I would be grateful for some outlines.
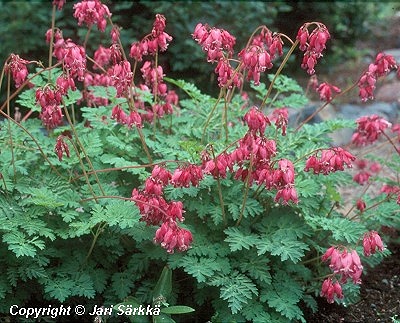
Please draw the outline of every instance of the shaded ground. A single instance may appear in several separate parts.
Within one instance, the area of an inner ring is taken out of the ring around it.
[[[335,304],[328,304],[325,299],[319,299],[319,309],[318,313],[306,315],[307,322],[315,322],[336,323],[341,322],[345,323],[394,322],[400,322],[400,244],[388,246],[393,254],[385,259],[380,265],[368,271],[368,275],[362,277],[363,281],[361,288],[361,300],[357,303],[346,308]]]

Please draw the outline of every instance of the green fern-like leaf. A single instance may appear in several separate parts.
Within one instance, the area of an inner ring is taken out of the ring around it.
[[[112,277],[112,282],[111,286],[114,292],[118,297],[119,299],[123,299],[129,295],[134,284],[130,275],[124,272],[120,273],[116,272]]]
[[[75,281],[75,286],[71,289],[71,293],[74,295],[82,296],[88,298],[93,298],[95,295],[95,291],[93,282],[89,274],[85,273],[83,273],[79,275],[79,276]]]
[[[182,258],[181,262],[184,268],[185,272],[186,272],[196,278],[199,283],[205,282],[208,277],[212,277],[216,271],[222,270],[218,262],[215,258],[199,258],[191,256],[186,256]]]
[[[51,297],[56,299],[60,301],[60,302],[64,302],[67,298],[71,296],[72,292],[73,289],[75,285],[74,281],[73,281],[68,278],[58,278],[50,280],[46,280],[44,289],[46,294],[47,292]]]
[[[224,230],[224,231],[227,236],[224,241],[228,242],[231,250],[232,252],[244,249],[248,250],[258,242],[258,236],[254,234],[251,234],[247,232],[243,232],[238,229],[239,228],[232,227],[230,228]]]
[[[211,282],[212,285],[221,286],[220,290],[220,294],[221,298],[228,301],[228,305],[231,310],[233,314],[239,313],[243,307],[254,295],[258,296],[258,291],[256,285],[245,275],[235,271],[228,277],[225,277],[224,281],[224,285],[220,285],[221,281],[217,279]]]

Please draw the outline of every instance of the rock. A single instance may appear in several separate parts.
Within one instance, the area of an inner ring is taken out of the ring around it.
[[[352,104],[346,104],[340,107],[340,111],[339,116],[345,119],[351,120],[355,120],[362,116],[370,115],[375,114],[380,116],[384,118],[390,122],[395,123],[397,122],[398,115],[398,111],[400,106],[398,102],[389,103],[385,102],[374,102],[370,104],[362,104],[358,105]]]
[[[395,82],[393,83],[383,84],[382,86],[378,86],[375,97],[377,101],[387,102],[391,103],[392,102],[400,102],[400,82]]]

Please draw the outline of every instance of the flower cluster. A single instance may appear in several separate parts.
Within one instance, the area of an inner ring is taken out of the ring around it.
[[[328,173],[339,171],[337,170],[343,171],[345,166],[352,168],[352,163],[356,158],[355,156],[340,147],[333,147],[333,148],[321,150],[321,156],[318,158],[317,154],[312,155],[307,159],[304,171],[309,171],[311,167],[316,175],[321,173],[325,175],[330,174]]]
[[[392,55],[387,55],[383,53],[379,53],[376,57],[374,63],[370,64],[367,71],[365,71],[358,82],[359,91],[359,95],[362,101],[366,101],[369,99],[374,99],[374,94],[375,84],[378,78],[385,76],[392,70],[397,69],[397,65],[395,60]]]
[[[320,99],[323,101],[325,101],[330,102],[332,99],[332,91],[339,93],[341,92],[340,88],[339,88],[335,86],[324,82],[319,85],[316,90],[320,95]]]
[[[16,89],[22,85],[22,84],[26,79],[28,75],[28,70],[26,66],[26,65],[30,62],[19,57],[19,55],[13,54],[11,54],[5,66],[5,72],[9,73],[11,72],[13,80],[14,80]]]
[[[340,299],[344,297],[342,292],[342,288],[339,282],[337,282],[333,283],[331,278],[327,278],[323,283],[320,295],[326,298],[328,302],[329,303],[333,303],[334,301],[335,296]]]
[[[364,159],[363,159],[356,161],[356,165],[359,170],[353,177],[353,180],[360,185],[363,185],[368,182],[373,173],[377,173],[380,172],[381,168],[380,164],[376,162],[370,163],[369,167],[367,167],[368,165],[368,161]]]
[[[350,251],[343,247],[339,248],[340,247],[331,246],[321,258],[323,262],[330,260],[329,268],[333,271],[332,276],[326,279],[323,283],[321,292],[321,296],[326,297],[329,303],[333,303],[335,294],[337,298],[343,298],[342,290],[340,284],[346,283],[350,279],[355,284],[360,284],[363,267],[359,256],[356,250],[352,250]],[[364,234],[363,239],[363,249],[365,257],[375,253],[377,249],[383,252],[384,248],[380,235],[375,231],[371,231]],[[340,276],[338,280],[333,285],[332,281],[332,277],[336,275]]]
[[[36,92],[36,102],[38,102],[41,107],[41,112],[39,116],[46,128],[51,129],[55,128],[63,123],[62,116],[63,118],[62,112],[60,107],[62,100],[62,92],[59,88],[53,89],[48,86],[43,88],[39,88]]]
[[[142,61],[143,56],[150,55],[155,55],[159,51],[164,51],[168,48],[168,43],[172,41],[172,37],[165,32],[166,20],[164,16],[160,14],[157,14],[151,33],[143,38],[141,41],[132,43],[130,50],[130,57],[134,58],[137,61]]]
[[[120,105],[115,105],[112,110],[111,119],[116,120],[118,123],[127,125],[129,129],[130,128],[134,125],[136,127],[141,128],[142,126],[142,119],[139,113],[135,110],[131,111],[129,115],[127,115],[121,107]]]
[[[63,154],[65,153],[67,157],[70,157],[70,153],[68,145],[64,141],[64,135],[61,135],[57,137],[56,143],[54,149],[59,159],[59,161],[62,161]]]
[[[385,184],[386,185],[383,185],[381,189],[381,193],[384,193],[388,195],[389,196],[396,194],[397,194],[397,204],[399,204],[400,206],[400,187],[398,186],[393,186]]]
[[[228,88],[237,87],[241,87],[243,75],[231,66],[230,61],[234,52],[233,48],[236,41],[235,37],[225,30],[224,29],[212,28],[210,26],[199,23],[195,28],[194,32],[192,35],[193,39],[201,46],[203,51],[207,53],[207,62],[218,62],[214,72],[218,75],[218,83],[220,87],[228,86]]]
[[[363,247],[364,255],[368,257],[369,256],[375,253],[377,249],[380,251],[384,251],[384,246],[380,236],[379,235],[376,231],[371,231],[364,234],[363,241]]]
[[[274,109],[269,117],[270,122],[274,123],[277,129],[281,129],[282,133],[282,136],[285,136],[287,127],[289,114],[287,108],[280,108],[278,109]]]
[[[316,28],[309,34],[308,28],[312,23],[305,23],[299,30],[297,35],[297,39],[300,45],[300,50],[305,52],[303,58],[301,66],[302,68],[307,70],[307,73],[311,75],[315,73],[315,69],[314,69],[318,59],[323,56],[322,52],[326,47],[326,43],[330,36],[329,32],[327,28],[324,24],[320,23],[316,23]]]
[[[231,153],[224,152],[212,158],[207,151],[202,151],[202,169],[205,174],[210,174],[215,178],[225,178],[228,170],[234,174],[234,178],[241,180],[251,185],[254,181],[259,185],[264,185],[269,190],[277,190],[275,201],[284,204],[288,204],[290,200],[294,203],[298,203],[298,197],[294,186],[295,174],[293,163],[289,159],[272,160],[277,153],[275,141],[264,136],[264,132],[267,125],[271,125],[269,119],[256,107],[252,107],[245,115],[244,120],[249,128],[248,132],[238,141],[237,146]],[[279,116],[275,121],[280,123],[284,127],[287,123],[286,114],[281,111],[276,114]]]
[[[133,75],[129,61],[124,60],[119,63],[114,65],[111,70],[110,76],[112,81],[112,85],[116,88],[118,97],[127,96],[128,98],[130,94],[129,92],[132,85]]]
[[[377,141],[381,133],[387,128],[391,128],[391,123],[382,118],[377,115],[371,115],[369,116],[364,116],[357,119],[356,122],[358,126],[356,131],[352,137],[352,141],[355,145],[360,146],[375,143],[373,142]]]
[[[203,24],[199,23],[195,28],[194,32],[192,35],[193,39],[201,45],[203,51],[207,53],[207,58],[208,62],[217,62],[225,56],[229,59],[233,53],[233,48],[235,44],[236,40],[229,32],[223,29],[213,28]]]
[[[267,27],[263,27],[260,33],[253,38],[251,44],[240,52],[238,55],[244,68],[247,72],[247,80],[253,80],[255,85],[259,85],[260,77],[260,73],[272,68],[273,66],[272,61],[277,56],[283,56],[283,42],[279,33],[272,33]]]
[[[153,169],[151,175],[146,179],[144,187],[141,191],[134,189],[132,193],[132,199],[138,208],[141,215],[141,220],[146,222],[149,225],[162,225],[156,232],[154,240],[156,243],[160,243],[162,247],[166,249],[168,253],[173,253],[176,248],[180,251],[184,251],[188,249],[192,241],[192,236],[191,232],[178,226],[176,221],[183,222],[184,220],[183,213],[185,212],[183,208],[183,203],[179,201],[175,201],[167,202],[163,197],[163,188],[169,184],[175,185],[178,177],[178,173],[182,175],[181,170],[176,170],[173,175],[166,169],[157,164]],[[190,178],[192,173],[186,173],[185,180],[188,178],[188,182],[196,183]]]
[[[111,13],[106,5],[102,4],[100,0],[84,0],[74,5],[73,10],[74,8],[74,16],[78,21],[79,27],[83,22],[90,28],[93,24],[97,24],[98,30],[104,32],[107,24],[106,18],[111,17]]]

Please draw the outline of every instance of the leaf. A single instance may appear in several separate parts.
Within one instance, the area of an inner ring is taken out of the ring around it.
[[[229,243],[230,248],[232,252],[244,249],[248,250],[258,242],[258,237],[257,235],[244,232],[241,232],[238,228],[232,227],[231,228],[225,229],[224,232],[227,236],[224,241]]]
[[[57,278],[53,280],[47,280],[45,284],[45,292],[48,293],[51,297],[56,299],[60,301],[60,302],[64,302],[67,298],[71,296],[71,292],[74,287],[75,283],[67,278]]]
[[[77,90],[73,91],[74,90],[69,89],[67,95],[63,97],[64,104],[67,106],[68,106],[72,105],[76,103],[82,98],[82,94],[81,91]]]
[[[232,314],[238,314],[248,300],[252,298],[252,295],[258,295],[258,291],[256,286],[246,275],[236,272],[234,272],[228,276],[225,276],[224,283],[220,289],[220,297],[223,299],[228,301],[228,306],[231,310]],[[212,280],[210,285],[215,285],[219,286],[221,282],[217,276],[217,280]]]
[[[79,276],[75,281],[75,285],[71,292],[75,295],[82,296],[88,298],[94,298],[94,297],[96,293],[95,291],[93,282],[89,274],[85,273],[83,273],[79,275]]]
[[[35,248],[44,249],[44,241],[38,239],[38,237],[34,237],[30,240],[27,239],[24,233],[20,232],[11,232],[3,235],[3,242],[8,243],[8,249],[14,252],[17,257],[26,256],[33,257],[36,255],[37,249]]]
[[[185,272],[196,278],[199,283],[205,282],[207,277],[212,277],[216,271],[221,269],[218,263],[215,258],[199,258],[190,256],[186,256],[182,258],[182,262]]]
[[[31,188],[27,193],[31,195],[31,196],[27,198],[24,202],[24,204],[27,203],[31,203],[37,205],[43,206],[50,209],[54,209],[56,208],[65,205],[59,199],[59,197],[52,192],[52,191],[45,187],[41,187],[43,188]]]
[[[163,269],[158,281],[157,282],[156,286],[154,288],[153,295],[153,299],[156,299],[161,296],[165,298],[167,300],[172,290],[172,270],[166,266]]]
[[[288,237],[277,236],[276,237],[268,238],[262,238],[256,246],[258,251],[258,255],[262,255],[268,251],[271,255],[276,256],[274,255],[280,256],[281,260],[284,261],[289,259],[295,263],[297,263],[304,255],[304,251],[309,249],[308,245],[295,239]]]
[[[119,273],[121,272],[117,272],[115,273],[114,273],[111,280],[112,280],[111,286],[116,296],[120,299],[127,297],[130,293],[134,285],[132,280],[129,274],[125,272]]]
[[[173,306],[162,308],[161,311],[162,313],[171,314],[183,314],[193,312],[196,310],[188,306],[178,305],[177,306]]]

